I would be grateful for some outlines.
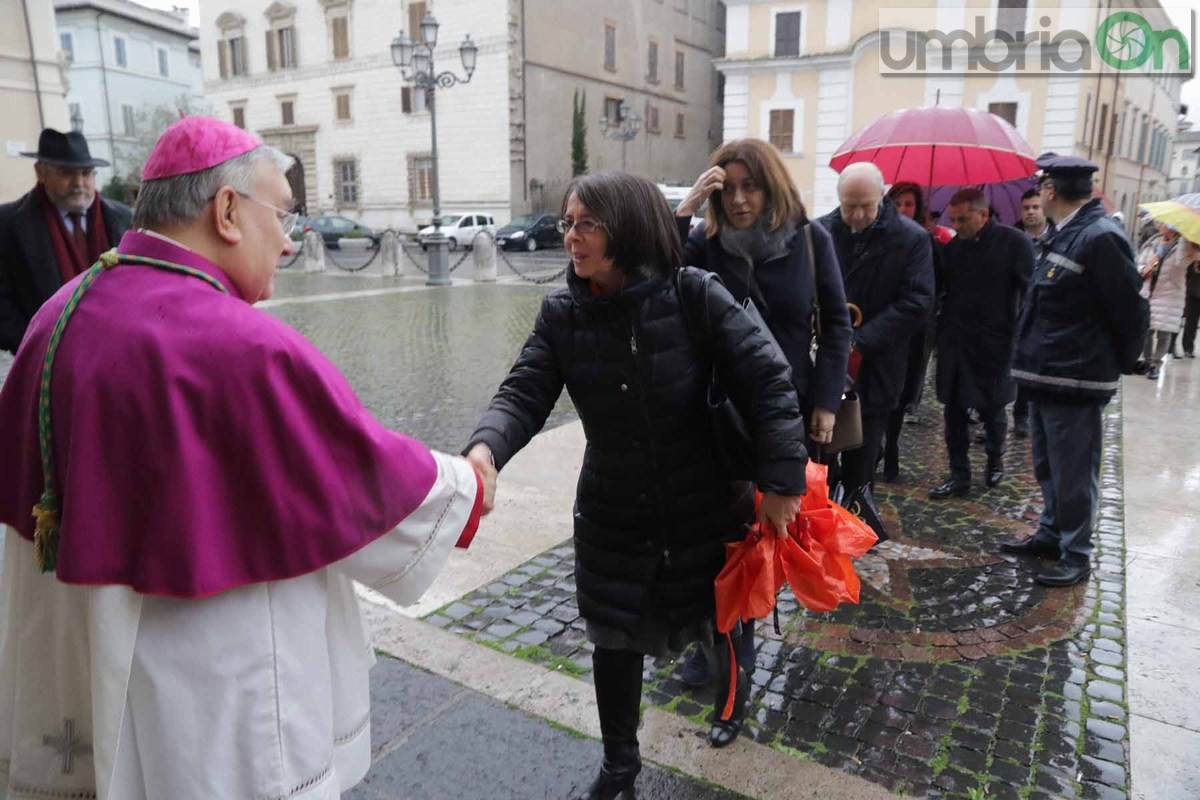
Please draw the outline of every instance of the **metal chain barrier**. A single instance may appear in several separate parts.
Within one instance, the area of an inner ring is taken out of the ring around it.
[[[301,240],[297,249],[291,259],[279,265],[279,269],[288,269],[295,265],[297,261],[301,259],[304,254],[303,241]]]
[[[357,267],[348,267],[339,263],[333,257],[330,248],[325,245],[322,237],[322,244],[325,248],[325,258],[336,267],[346,272],[355,273],[360,272],[370,267],[379,256],[382,251],[382,237],[380,241],[380,245],[375,247],[375,251],[365,263]]]
[[[535,270],[529,270],[522,272],[508,257],[506,253],[502,248],[498,248],[497,251],[499,257],[516,276],[522,280],[537,285],[543,285],[558,281],[565,277],[567,270],[565,266],[558,271],[548,276],[530,277],[530,274]]]
[[[410,248],[406,246],[402,237],[398,237],[398,245],[405,258],[422,273],[428,275],[429,273],[427,266],[422,264],[409,252]]]

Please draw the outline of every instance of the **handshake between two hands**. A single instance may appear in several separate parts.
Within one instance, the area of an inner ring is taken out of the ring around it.
[[[471,465],[479,476],[483,486],[484,495],[482,507],[482,515],[485,516],[493,510],[498,473],[493,455],[489,447],[483,443],[478,443],[468,452],[466,459]]]

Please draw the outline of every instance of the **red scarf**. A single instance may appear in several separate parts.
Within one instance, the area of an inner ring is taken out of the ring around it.
[[[38,184],[32,193],[39,204],[45,217],[61,280],[64,284],[91,267],[98,259],[101,254],[111,248],[101,211],[100,196],[98,192],[93,202],[86,212],[87,222],[87,249],[84,253],[77,247],[73,236],[58,209],[50,199],[43,185]]]

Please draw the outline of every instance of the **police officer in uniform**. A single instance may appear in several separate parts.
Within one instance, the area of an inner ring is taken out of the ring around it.
[[[1027,390],[1030,401],[1030,424],[1035,475],[1042,489],[1044,506],[1035,535],[1002,545],[1003,552],[1040,557],[1056,561],[1036,575],[1035,581],[1046,586],[1071,586],[1089,575],[1102,448],[1102,410],[1118,388],[1120,375],[1134,371],[1148,327],[1148,303],[1139,295],[1140,283],[1132,247],[1120,227],[1106,216],[1100,200],[1092,198],[1092,176],[1099,166],[1083,158],[1046,153],[1037,160],[1042,202],[1047,215],[1056,221],[1056,231],[1044,241],[1017,327],[1012,377]]]

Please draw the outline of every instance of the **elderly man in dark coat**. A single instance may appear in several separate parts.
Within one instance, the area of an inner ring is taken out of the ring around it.
[[[37,181],[35,188],[18,200],[0,206],[0,349],[15,353],[36,310],[64,284],[93,265],[101,253],[115,246],[132,222],[132,212],[127,206],[101,198],[96,190],[95,167],[109,165],[105,160],[92,158],[83,135],[75,130],[65,134],[48,127],[40,134],[38,152],[20,154],[37,160],[34,165]]]
[[[847,301],[862,315],[854,330],[851,370],[857,369],[855,388],[861,400],[863,447],[842,453],[842,482],[848,496],[859,488],[872,483],[889,412],[898,407],[905,380],[910,338],[925,325],[934,298],[934,276],[930,236],[924,228],[898,213],[892,201],[884,196],[884,176],[873,163],[850,164],[838,177],[839,208],[818,219],[832,235],[842,271]]]
[[[952,196],[947,212],[957,235],[944,249],[944,294],[938,325],[937,397],[944,405],[945,437],[951,474],[949,479],[929,492],[933,500],[970,494],[971,472],[969,457],[969,409],[976,409],[985,425],[987,461],[986,486],[991,489],[1003,480],[1007,430],[1007,405],[1015,399],[1016,389],[1009,373],[1017,315],[1036,259],[1029,238],[1013,228],[1002,226],[990,217],[987,198],[980,189],[965,189]]]

